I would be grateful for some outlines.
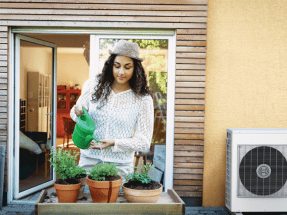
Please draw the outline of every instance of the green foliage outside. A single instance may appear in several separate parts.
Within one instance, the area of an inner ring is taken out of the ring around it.
[[[58,148],[56,151],[54,147],[51,148],[51,154],[50,152],[51,157],[49,160],[51,164],[50,166],[54,166],[56,174],[58,179],[62,179],[64,180],[74,178],[80,175],[81,174],[86,174],[86,173],[85,169],[79,166],[77,166],[77,157],[80,153],[76,151],[68,150],[63,150],[62,148]]]
[[[91,169],[90,174],[93,180],[99,181],[103,181],[105,180],[105,176],[116,176],[118,174],[119,170],[116,166],[116,164],[112,163],[100,163],[96,165]]]
[[[168,47],[168,41],[166,40],[155,40],[137,39],[126,39],[131,42],[135,42],[143,49],[154,49],[152,50],[167,49]],[[100,39],[100,54],[102,54],[102,51],[105,49],[112,49],[114,46],[120,39]]]
[[[155,94],[155,92],[159,92],[161,93],[163,102],[165,105],[166,107],[167,101],[167,72],[164,72],[157,71],[153,72],[150,72],[149,75],[149,85],[151,89],[152,89]],[[159,109],[159,105],[160,104],[162,108],[163,106],[162,102],[159,97],[159,101],[157,101],[155,97],[154,98],[154,107],[155,109]],[[159,102],[159,104],[158,103],[156,102]]]
[[[127,41],[138,43],[138,46],[139,44],[140,48],[153,49],[153,50],[158,49],[167,49],[168,47],[168,40],[157,40],[151,39],[153,40],[141,39],[130,39]]]
[[[148,172],[150,168],[154,167],[155,166],[148,162],[147,161],[146,165],[142,165],[141,169],[140,167],[133,167],[138,169],[142,172],[141,173],[135,172],[131,173],[126,176],[126,180],[127,182],[132,181],[138,181],[142,183],[142,184],[146,184],[150,183],[152,179],[150,178],[152,177],[148,176]]]
[[[156,51],[152,53],[155,53],[153,54],[143,54],[140,56],[145,58],[145,59],[142,63],[145,69],[149,74],[149,87],[153,90],[154,94],[156,92],[160,92],[163,98],[163,101],[166,105],[167,99],[167,74],[166,67],[167,61],[162,54]],[[131,42],[135,42],[139,44],[140,48],[151,50],[157,50],[167,49],[168,47],[168,40],[147,40],[137,39],[128,40]],[[155,109],[158,109],[158,105],[156,100],[155,103]]]

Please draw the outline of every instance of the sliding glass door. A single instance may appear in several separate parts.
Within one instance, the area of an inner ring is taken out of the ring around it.
[[[137,36],[119,35],[115,36],[107,35],[91,35],[91,50],[92,50],[90,62],[95,62],[91,67],[91,76],[101,73],[105,62],[109,56],[109,52],[120,39],[124,39],[129,41],[138,43],[140,50],[140,58],[144,57],[146,59],[142,62],[148,82],[148,84],[153,93],[154,101],[154,131],[150,149],[143,152],[135,152],[135,155],[141,155],[146,156],[148,162],[152,162],[155,167],[151,172],[153,179],[163,184],[165,190],[172,188],[173,172],[173,135],[169,135],[173,133],[173,123],[174,119],[173,115],[174,109],[174,93],[175,71],[174,56],[172,53],[173,45],[170,37],[158,36]]]

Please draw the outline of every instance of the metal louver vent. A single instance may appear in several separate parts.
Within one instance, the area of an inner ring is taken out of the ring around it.
[[[287,163],[286,159],[287,155],[287,146],[279,146],[271,145],[273,146],[251,145],[238,145],[238,154],[239,158],[238,167],[239,172],[238,187],[238,197],[249,197],[262,198],[266,197],[270,198],[287,197],[287,187],[286,183],[287,177]]]
[[[227,137],[226,141],[227,145],[226,152],[226,200],[225,198],[226,205],[229,209],[231,206],[231,133],[227,133]]]

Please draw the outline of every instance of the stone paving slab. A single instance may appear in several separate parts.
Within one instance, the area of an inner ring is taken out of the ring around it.
[[[213,215],[230,215],[225,207],[186,207],[185,211],[185,215],[194,215],[198,214]]]
[[[2,210],[0,210],[0,214],[3,215],[34,215],[35,205],[15,204],[11,205],[4,206],[3,205]]]

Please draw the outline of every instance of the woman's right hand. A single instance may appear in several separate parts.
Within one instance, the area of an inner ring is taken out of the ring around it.
[[[75,113],[77,117],[84,114],[82,108],[83,106],[87,111],[88,109],[89,108],[85,105],[75,105],[74,109],[74,113]]]

